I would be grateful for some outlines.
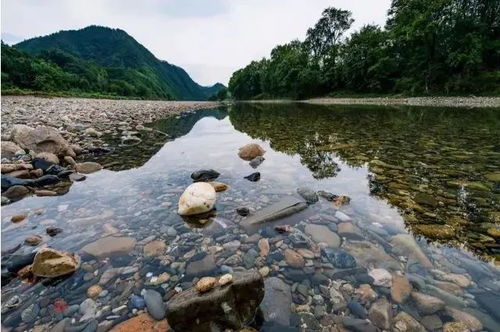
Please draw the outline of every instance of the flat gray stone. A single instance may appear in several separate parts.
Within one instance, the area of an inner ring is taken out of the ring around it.
[[[243,219],[242,224],[247,225],[254,225],[276,220],[287,217],[291,215],[299,212],[307,208],[307,203],[301,200],[291,196],[285,196],[282,200],[267,207],[257,212],[253,215]]]
[[[339,236],[334,232],[330,230],[327,226],[321,225],[311,224],[305,225],[305,233],[309,235],[316,243],[322,243],[320,242],[326,243],[329,247],[336,248],[340,246],[341,240]]]
[[[265,286],[265,295],[260,307],[263,313],[265,321],[275,323],[285,327],[290,325],[291,312],[290,308],[292,301],[291,290],[290,286],[281,279],[276,277],[272,277],[265,280],[264,284]]]

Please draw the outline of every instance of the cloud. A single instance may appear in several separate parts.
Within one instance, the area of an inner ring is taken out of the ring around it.
[[[102,25],[125,30],[162,60],[181,66],[198,82],[203,85],[210,85],[218,81],[227,84],[232,72],[252,61],[269,55],[272,48],[278,44],[305,37],[306,30],[316,22],[324,8],[332,6],[351,10],[356,21],[354,25],[355,29],[369,23],[384,24],[385,16],[390,4],[389,0],[253,0],[72,0],[2,0],[2,32],[17,36],[22,36],[26,38],[49,34],[60,30],[77,29],[93,24]]]

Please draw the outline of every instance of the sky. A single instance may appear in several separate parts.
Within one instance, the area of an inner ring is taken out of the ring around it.
[[[330,6],[350,10],[355,20],[351,31],[355,31],[366,24],[378,24],[383,26],[391,0],[139,0],[1,0],[1,20],[2,40],[9,44],[63,30],[78,29],[91,25],[101,25],[124,30],[147,48],[158,58],[184,68],[194,80],[202,85],[211,85],[217,82],[227,84],[232,73],[252,61],[267,57],[274,46],[296,39],[304,40],[306,31],[320,18],[322,10]]]

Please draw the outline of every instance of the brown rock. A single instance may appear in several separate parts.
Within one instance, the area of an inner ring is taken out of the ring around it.
[[[55,154],[48,152],[39,152],[41,153],[37,153],[35,157],[38,158],[42,159],[54,164],[59,164],[59,159]]]
[[[17,170],[10,173],[8,173],[8,175],[16,178],[21,178],[25,179],[30,178],[30,171],[28,170]]]
[[[365,303],[369,303],[376,299],[379,295],[373,290],[369,284],[362,284],[355,290],[355,294],[359,297],[360,302]]]
[[[434,314],[435,315],[427,315],[423,317],[420,321],[425,328],[431,331],[437,330],[442,328],[443,324],[439,316]]]
[[[121,237],[109,236],[107,237],[101,238],[93,242],[88,244],[82,248],[82,252],[83,251],[91,255],[96,257],[101,258],[107,257],[116,254],[122,254],[130,252],[134,247],[136,243],[136,239],[129,237]]]
[[[409,282],[404,276],[394,273],[392,277],[391,296],[394,302],[398,303],[402,303],[403,302],[410,296],[411,292],[411,286]]]
[[[98,171],[102,169],[102,167],[99,163],[93,162],[84,162],[82,163],[77,163],[75,167],[76,171],[85,174],[89,174]]]
[[[362,237],[361,232],[356,226],[349,222],[343,222],[338,224],[338,233],[343,236],[349,239],[360,240],[358,239],[363,239],[363,235]]]
[[[87,290],[87,296],[91,298],[96,298],[102,291],[102,287],[98,285],[91,285]]]
[[[305,263],[305,262],[302,256],[295,251],[291,249],[286,249],[284,253],[285,259],[288,265],[293,266],[291,267],[299,268],[304,267]]]
[[[417,292],[412,292],[411,295],[417,306],[420,312],[427,315],[432,314],[444,308],[444,303],[441,299],[425,294]]]
[[[475,317],[467,312],[461,311],[451,307],[446,307],[445,309],[447,314],[453,318],[454,320],[462,323],[473,332],[479,331],[483,329],[483,326],[481,322]]]
[[[20,222],[24,220],[28,217],[28,213],[21,213],[23,214],[18,214],[11,217],[11,221],[14,223],[16,223]]]
[[[226,184],[221,182],[213,181],[208,183],[211,185],[212,185],[216,192],[223,192],[229,189],[229,186]]]
[[[255,157],[264,155],[265,151],[260,145],[253,143],[244,146],[240,148],[238,154],[240,158],[244,160],[249,161],[255,158]]]
[[[32,235],[34,236],[28,236],[25,240],[26,245],[35,246],[39,245],[42,241],[42,237],[41,237],[37,235]]]
[[[36,276],[52,278],[72,273],[79,267],[80,259],[78,255],[49,248],[44,248],[39,250],[35,256],[32,267],[33,273]]]
[[[139,315],[129,319],[117,325],[110,330],[110,332],[134,332],[138,331],[143,332],[169,332],[170,328],[166,319],[158,321],[154,320],[148,313],[143,313]]]
[[[27,187],[20,185],[15,185],[13,186],[12,186],[3,193],[1,194],[4,196],[10,199],[16,199],[21,198],[25,196],[30,193],[30,191]]]
[[[34,167],[30,164],[21,163],[18,163],[14,164],[1,164],[1,173],[10,173],[19,170],[32,170],[33,168]]]
[[[157,240],[147,243],[144,247],[144,255],[147,257],[159,256],[163,254],[165,250],[166,246],[165,242],[161,240]]]
[[[368,313],[368,317],[373,324],[381,329],[386,330],[390,328],[391,324],[392,312],[390,303],[383,297],[372,304]]]
[[[36,169],[31,171],[30,172],[30,176],[33,178],[38,178],[42,176],[43,176],[43,170],[41,169]]]
[[[308,249],[302,248],[298,248],[297,251],[302,257],[309,259],[313,259],[315,257],[315,253],[312,251]]]
[[[267,254],[268,256],[270,250],[270,246],[268,240],[265,238],[261,238],[258,242],[258,246],[260,250],[259,253],[260,257],[267,257]]]
[[[56,196],[57,194],[56,192],[49,190],[35,190],[34,194],[41,197],[46,196]]]
[[[215,287],[217,283],[217,279],[212,277],[203,277],[196,283],[195,287],[200,293],[204,293],[209,291]]]

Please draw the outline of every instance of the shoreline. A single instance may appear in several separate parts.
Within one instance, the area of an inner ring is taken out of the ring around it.
[[[317,105],[367,105],[390,106],[414,106],[437,107],[454,107],[477,108],[500,108],[500,97],[403,97],[361,97],[355,98],[337,97],[321,97],[301,100],[281,99],[251,100],[239,101],[247,103],[301,103]]]
[[[418,106],[439,107],[456,107],[479,108],[500,108],[500,97],[414,97],[402,98],[380,97],[378,98],[317,98],[302,100],[300,102],[319,105],[345,105],[349,104],[370,105],[382,105]]]

